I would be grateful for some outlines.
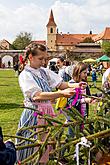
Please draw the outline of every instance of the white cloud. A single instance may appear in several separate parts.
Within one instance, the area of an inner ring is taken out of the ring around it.
[[[68,2],[68,0],[65,2],[61,0],[57,1],[55,1],[52,6],[49,6],[49,8],[45,7],[44,9],[44,3],[42,7],[34,3],[27,4],[29,5],[24,5],[24,7],[22,3],[22,7],[16,8],[13,10],[2,5],[0,5],[0,40],[4,38],[10,41],[13,41],[18,34],[23,31],[30,32],[33,34],[33,39],[46,39],[46,25],[48,21],[50,13],[50,10],[52,7],[53,11],[54,17],[59,30],[65,33],[69,32],[72,33],[89,33],[90,30],[93,30],[93,33],[99,33],[103,31],[106,26],[110,26],[110,16],[109,12],[110,8],[110,1],[108,0],[90,0],[92,1],[86,0],[81,0],[77,3],[75,3],[75,1]]]
[[[91,30],[94,30],[92,31],[98,33],[102,31],[103,31],[106,26],[109,26],[110,18],[109,9],[110,11],[110,1],[108,0],[94,0],[90,1],[86,0],[85,2],[80,5],[75,3],[61,3],[61,1],[56,1],[54,5],[53,4],[54,13],[56,20],[57,23],[60,28],[60,31],[68,32],[69,31],[71,33],[88,33],[90,29]]]
[[[31,4],[30,5],[21,7],[22,8],[17,8],[16,10],[12,11],[11,9],[0,6],[0,32],[1,30],[0,36],[1,40],[2,38],[14,40],[16,36],[17,35],[21,32],[25,31],[27,32],[31,32],[33,34],[33,38],[35,39],[38,38],[38,39],[42,37],[43,38],[47,38],[44,35],[44,25],[46,28],[46,23],[45,21],[48,16],[46,10],[37,6],[38,5]],[[46,35],[46,31],[45,34]]]

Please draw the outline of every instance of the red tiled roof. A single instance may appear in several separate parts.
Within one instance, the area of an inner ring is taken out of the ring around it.
[[[110,27],[106,27],[104,31],[101,33],[97,35],[92,38],[94,41],[98,41],[102,39],[106,40],[110,40]]]
[[[85,38],[94,36],[97,34],[57,34],[56,41],[56,45],[75,45],[79,43],[85,39]]]
[[[105,32],[103,38],[103,39],[110,40],[110,27],[106,27]]]
[[[75,45],[80,42],[80,40],[76,38],[74,38],[72,34],[57,34],[56,41],[56,45]]]
[[[89,37],[93,38],[91,37],[98,35],[96,34],[73,34],[75,38],[80,39],[82,42],[85,38]]]
[[[46,41],[44,40],[34,40],[36,41],[32,41],[29,43],[34,43],[39,44],[46,45]]]
[[[54,20],[53,11],[51,10],[49,21],[47,25],[48,26],[57,26]]]

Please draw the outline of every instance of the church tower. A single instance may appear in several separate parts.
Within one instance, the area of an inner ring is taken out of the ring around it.
[[[51,10],[50,16],[47,26],[46,24],[47,30],[47,47],[48,47],[50,51],[56,51],[56,37],[57,29],[56,28],[57,26],[54,20],[53,11]]]

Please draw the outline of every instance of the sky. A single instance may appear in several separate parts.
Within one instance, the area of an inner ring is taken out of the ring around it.
[[[48,22],[50,14],[50,11],[52,8],[53,12],[54,18],[57,25],[58,31],[64,33],[81,33],[79,34],[89,33],[91,29],[93,33],[98,34],[102,32],[105,28],[110,26],[110,0],[10,0],[0,0],[0,40],[5,39],[12,43],[20,33],[21,32],[27,32],[32,34],[32,40],[46,40],[47,35],[46,30],[46,25]]]

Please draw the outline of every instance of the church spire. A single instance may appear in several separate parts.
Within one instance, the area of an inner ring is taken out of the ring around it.
[[[48,25],[47,23],[47,27],[50,26],[57,26],[54,20],[53,12],[51,8],[51,10],[49,20]]]

